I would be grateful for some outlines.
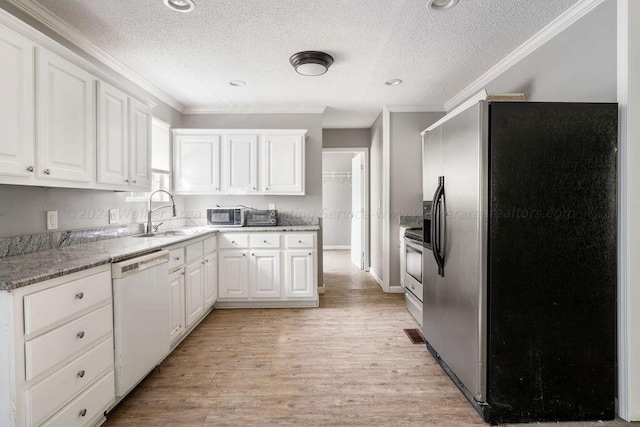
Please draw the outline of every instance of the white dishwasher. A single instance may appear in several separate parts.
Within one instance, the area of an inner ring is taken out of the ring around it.
[[[114,301],[115,374],[116,396],[124,396],[148,374],[169,352],[170,293],[168,275],[169,251],[159,251],[154,253],[112,264],[113,293]]]

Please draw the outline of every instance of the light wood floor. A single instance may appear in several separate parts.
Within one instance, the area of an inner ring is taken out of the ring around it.
[[[281,425],[307,426],[324,425],[385,426],[453,426],[486,425],[428,353],[424,345],[412,345],[402,329],[419,327],[405,309],[401,294],[384,294],[368,273],[361,272],[351,265],[346,251],[324,251],[324,279],[326,290],[317,309],[282,309],[214,310],[168,358],[109,415],[106,426],[258,426]]]

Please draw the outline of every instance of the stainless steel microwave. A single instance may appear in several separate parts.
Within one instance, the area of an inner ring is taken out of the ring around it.
[[[207,221],[208,225],[218,226],[237,227],[245,226],[246,222],[247,209],[242,207],[218,207],[207,209]]]

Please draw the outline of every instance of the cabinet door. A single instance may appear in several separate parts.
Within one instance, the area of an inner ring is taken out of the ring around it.
[[[219,264],[219,299],[248,298],[248,260],[247,251],[235,250],[225,250],[219,252],[220,261]]]
[[[301,135],[265,135],[262,147],[262,159],[261,163],[263,174],[262,190],[266,193],[283,194],[304,194],[304,137]]]
[[[26,38],[3,26],[0,26],[0,80],[0,153],[0,174],[27,177],[32,176],[35,165],[34,158],[34,137],[35,115],[34,92],[34,44]]]
[[[46,179],[89,183],[93,180],[94,166],[94,103],[93,76],[81,68],[39,46],[36,51],[36,101],[38,150],[37,155],[37,176]]]
[[[314,251],[310,250],[294,250],[286,252],[286,296],[290,298],[303,297],[313,297],[315,293]]]
[[[194,324],[202,315],[204,311],[204,262],[199,260],[185,267],[185,286],[186,290],[185,294],[186,298],[186,326],[187,328]]]
[[[151,108],[134,99],[129,98],[129,160],[129,184],[137,189],[151,191],[151,129],[152,117]]]
[[[101,81],[97,81],[97,135],[98,159],[97,182],[104,184],[112,184],[127,187],[129,179],[128,120],[128,96],[123,92]]]
[[[280,272],[281,268],[280,257],[280,251],[258,250],[251,250],[250,277],[250,293],[252,298],[279,298],[281,294],[281,287]]]
[[[169,334],[171,344],[180,337],[181,337],[185,330],[185,280],[184,271],[181,270],[171,274],[169,277],[170,295],[170,329]]]
[[[180,135],[174,133],[174,188],[177,193],[216,193],[220,191],[220,135]]]
[[[216,252],[214,252],[204,258],[205,264],[205,272],[204,295],[204,309],[206,310],[212,306],[216,302],[218,291],[218,257]]]
[[[223,162],[222,162],[224,173],[224,192],[234,194],[257,193],[257,135],[227,135],[225,141]]]

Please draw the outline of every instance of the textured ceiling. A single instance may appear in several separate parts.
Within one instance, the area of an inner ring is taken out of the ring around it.
[[[456,8],[446,11],[432,11],[425,8],[426,0],[197,0],[195,11],[186,14],[170,11],[160,0],[36,0],[40,4],[83,34],[91,41],[187,107],[245,110],[327,106],[323,121],[325,127],[369,127],[384,106],[440,106],[574,4],[578,0],[461,0]],[[301,50],[323,50],[334,56],[335,62],[327,74],[319,77],[298,76],[288,62],[290,55]],[[405,83],[395,87],[385,86],[384,81],[391,78],[401,78]],[[231,87],[227,82],[236,79],[247,81],[246,87]]]

